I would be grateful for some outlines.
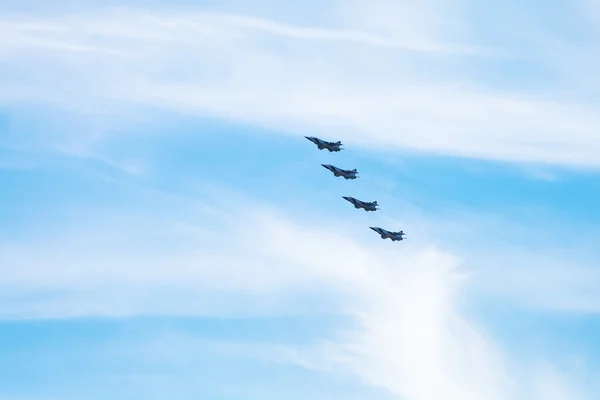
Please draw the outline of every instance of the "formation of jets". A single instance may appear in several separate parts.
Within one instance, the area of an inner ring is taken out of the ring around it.
[[[320,151],[326,149],[330,152],[339,152],[342,148],[342,144],[340,141],[334,142],[327,141],[314,137],[305,136],[305,138],[309,140],[317,146]],[[348,170],[342,169],[329,164],[320,164],[325,168],[332,172],[335,177],[342,177],[347,180],[352,180],[357,178],[358,171],[356,169]],[[377,201],[368,202],[366,201],[362,201],[350,196],[342,196],[342,198],[348,201],[357,209],[362,209],[366,211],[378,211],[378,205]],[[391,241],[401,241],[405,239],[405,233],[401,230],[397,232],[389,231],[379,227],[371,227],[369,228],[380,235],[382,239],[391,239]]]

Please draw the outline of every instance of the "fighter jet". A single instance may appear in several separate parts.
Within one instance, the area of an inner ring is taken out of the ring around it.
[[[400,241],[405,240],[404,235],[405,235],[403,231],[402,230],[398,232],[391,232],[381,228],[377,227],[370,227],[372,230],[380,234],[382,239],[386,239],[388,238],[392,240],[393,241]]]
[[[305,138],[316,144],[319,150],[327,149],[330,152],[338,152],[342,150],[341,145],[343,144],[339,141],[335,142],[329,142],[315,137],[311,137],[305,136]]]
[[[366,211],[376,211],[378,206],[378,205],[377,201],[369,202],[364,202],[348,196],[342,196],[343,198],[353,204],[356,209],[362,208]]]
[[[323,167],[329,170],[337,177],[344,177],[346,180],[351,179],[356,179],[357,170],[355,169],[351,170],[347,170],[341,169],[332,165],[326,164],[321,164]]]

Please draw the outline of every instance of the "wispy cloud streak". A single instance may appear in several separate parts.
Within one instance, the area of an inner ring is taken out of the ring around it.
[[[504,90],[480,78],[472,78],[474,56],[482,72],[490,68],[512,68],[519,63],[520,53],[513,59],[487,57],[505,51],[491,46],[480,51],[474,46],[448,43],[432,32],[380,30],[376,33],[375,23],[361,24],[342,13],[354,26],[339,28],[300,27],[287,23],[232,14],[193,12],[184,14],[148,12],[132,9],[110,13],[67,15],[40,20],[36,18],[5,21],[2,25],[5,44],[3,53],[5,77],[20,76],[1,81],[3,102],[34,100],[88,112],[97,109],[113,109],[124,104],[165,108],[198,115],[228,118],[286,132],[309,131],[334,135],[353,143],[382,149],[399,148],[465,157],[485,158],[518,162],[536,162],[583,167],[597,167],[600,144],[595,128],[600,122],[596,104],[572,97],[567,102],[561,99],[562,90]],[[553,62],[542,58],[541,63]]]

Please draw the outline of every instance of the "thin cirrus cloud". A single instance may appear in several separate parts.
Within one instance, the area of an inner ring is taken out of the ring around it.
[[[597,107],[572,93],[568,101],[561,96],[573,65],[559,62],[542,48],[528,56],[521,47],[512,52],[481,35],[469,24],[467,2],[381,2],[377,8],[364,1],[329,3],[330,14],[316,26],[290,14],[283,17],[250,15],[229,7],[207,11],[161,11],[132,8],[110,11],[50,13],[44,16],[7,17],[0,24],[0,102],[16,108],[42,103],[80,113],[82,119],[158,107],[199,116],[222,117],[294,134],[299,131],[326,132],[358,145],[482,158],[596,167],[599,145]],[[577,373],[561,372],[554,366],[522,366],[522,360],[504,351],[469,319],[460,314],[458,295],[462,288],[461,257],[437,246],[425,232],[420,245],[403,242],[402,254],[376,238],[369,244],[337,229],[328,229],[326,221],[310,222],[300,216],[276,215],[243,204],[217,212],[170,219],[162,208],[136,219],[126,212],[100,215],[98,210],[88,211],[91,221],[76,219],[72,226],[64,221],[45,238],[1,243],[2,297],[0,312],[4,319],[90,317],[125,317],[137,315],[218,316],[338,312],[350,317],[355,325],[335,340],[301,349],[286,349],[276,357],[316,370],[352,373],[366,382],[412,400],[511,400],[586,399]],[[485,71],[517,66],[554,71],[557,81],[544,85],[519,89],[507,72],[494,82],[472,72],[478,65]],[[513,290],[526,293],[538,282],[529,275],[522,276],[514,275],[486,289],[503,291],[515,276],[525,284]],[[105,132],[66,132],[62,135],[102,142]],[[566,285],[564,269],[559,269],[541,291]],[[500,268],[488,277],[488,282],[506,272]],[[182,205],[171,201],[163,209],[176,210]],[[510,82],[511,90],[501,90],[498,82]],[[330,248],[345,248],[346,252],[332,253]],[[523,37],[533,41],[531,31]]]
[[[455,312],[455,295],[462,276],[456,270],[459,259],[432,246],[408,248],[401,254],[376,244],[367,246],[345,235],[261,211],[244,212],[248,217],[236,216],[234,225],[224,222],[223,231],[206,233],[189,225],[165,224],[155,218],[127,220],[124,216],[106,217],[85,229],[55,233],[55,240],[38,245],[30,241],[25,248],[6,245],[2,246],[2,287],[6,297],[2,303],[3,318],[68,318],[88,316],[120,317],[136,315],[224,316],[314,313],[316,304],[310,296],[318,296],[320,312],[341,312],[355,321],[356,325],[336,340],[321,345],[277,350],[279,361],[324,371],[356,374],[370,384],[413,399],[434,399],[442,393],[449,399],[476,399],[493,387],[495,399],[504,399],[505,379],[501,357],[494,345]],[[162,234],[181,239],[152,251],[152,245]],[[228,235],[227,251],[217,244],[203,239]],[[129,229],[103,231],[102,226],[114,226],[110,221],[134,228],[136,234]],[[332,246],[348,250],[339,254],[329,251]],[[319,293],[327,293],[335,299],[332,303]],[[429,385],[433,378],[439,385]],[[207,248],[198,248],[202,242]]]
[[[53,229],[53,240],[30,240],[22,246],[4,243],[0,268],[5,272],[0,279],[3,295],[1,311],[3,319],[40,319],[90,317],[125,317],[148,315],[232,317],[329,313],[341,313],[354,323],[326,341],[303,346],[267,344],[265,356],[280,363],[297,365],[322,372],[352,374],[368,384],[409,399],[434,400],[443,395],[450,400],[487,398],[492,400],[543,399],[550,389],[562,395],[561,399],[584,399],[570,374],[556,371],[554,365],[524,367],[508,355],[473,322],[459,313],[458,296],[465,277],[460,268],[461,258],[421,239],[421,244],[406,243],[401,253],[376,241],[369,245],[333,228],[333,221],[303,221],[259,207],[240,211],[228,210],[224,219],[213,211],[189,215],[185,224],[172,216],[142,215],[97,215],[84,221],[80,219],[62,229]],[[220,220],[219,229],[206,230],[200,222],[208,218]],[[193,345],[195,334],[185,333],[189,340],[176,343],[179,348]],[[249,343],[241,352],[256,352],[263,344]],[[345,248],[344,252],[331,253],[332,248]],[[543,380],[550,373],[553,380]]]
[[[500,82],[511,82],[513,69],[561,70],[565,66],[548,57],[542,44],[535,42],[539,51],[527,57],[520,48],[512,54],[498,44],[485,42],[485,30],[480,37],[455,23],[459,20],[468,21],[464,5],[446,17],[426,13],[428,5],[410,6],[411,13],[390,2],[381,3],[388,8],[377,12],[356,1],[347,5],[334,7],[329,27],[315,27],[215,11],[157,12],[135,9],[29,18],[15,18],[3,21],[2,68],[18,78],[3,79],[3,100],[34,100],[88,112],[100,108],[113,108],[121,105],[159,107],[204,116],[224,117],[290,133],[299,131],[328,132],[353,143],[383,149],[405,149],[440,154],[520,162],[534,162],[581,167],[597,167],[600,140],[594,127],[600,122],[596,105],[582,98],[562,97],[564,77],[550,80],[550,87],[502,90],[500,84],[485,80],[485,73],[473,74],[473,65],[480,65],[480,72],[501,70]],[[389,15],[398,16],[405,10],[402,20],[432,21],[429,30],[414,22],[395,29]],[[535,35],[524,35],[534,43]]]

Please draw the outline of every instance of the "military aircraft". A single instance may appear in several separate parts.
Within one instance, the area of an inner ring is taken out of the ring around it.
[[[393,241],[400,241],[405,240],[404,235],[405,235],[403,231],[402,230],[398,232],[391,232],[381,228],[377,227],[370,227],[372,230],[380,234],[382,239],[386,239],[388,238],[392,240]]]
[[[376,211],[378,205],[377,201],[369,202],[364,202],[348,196],[342,196],[343,198],[353,204],[355,208],[359,209],[360,208],[364,209],[366,211]]]
[[[339,141],[335,142],[330,142],[314,137],[305,136],[305,138],[316,144],[319,150],[327,149],[331,152],[338,152],[342,150],[341,145],[343,144]]]
[[[323,167],[329,170],[337,177],[344,177],[346,180],[351,179],[356,179],[357,170],[355,169],[351,170],[347,170],[341,169],[332,165],[326,164],[321,164]]]

